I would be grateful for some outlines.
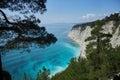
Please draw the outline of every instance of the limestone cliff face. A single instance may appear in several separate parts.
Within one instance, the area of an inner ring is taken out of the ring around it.
[[[82,26],[80,26],[76,28],[73,27],[71,31],[69,32],[68,36],[73,40],[78,43],[80,47],[80,52],[81,50],[80,55],[83,57],[85,57],[86,52],[85,54],[86,45],[89,43],[84,41],[86,40],[85,39],[90,36],[91,36],[91,32],[92,28],[89,26],[85,26],[83,31],[82,29]]]
[[[70,31],[68,35],[71,39],[79,44],[81,52],[80,53],[81,58],[82,57],[86,57],[86,52],[85,54],[86,45],[90,42],[85,42],[85,39],[90,36],[91,36],[91,33],[92,29],[93,29],[97,26],[90,26],[86,25],[82,26],[83,25],[76,25],[78,26],[74,26],[71,31]],[[112,47],[117,47],[115,46],[120,45],[120,23],[119,25],[114,31],[113,28],[115,27],[114,23],[116,22],[112,21],[109,21],[107,22],[102,26],[103,30],[102,32],[105,33],[111,33],[113,35],[111,39],[111,42],[110,42],[112,45]]]
[[[113,37],[111,39],[111,43],[113,47],[119,46],[120,44],[120,24],[119,27],[118,27],[113,35]]]

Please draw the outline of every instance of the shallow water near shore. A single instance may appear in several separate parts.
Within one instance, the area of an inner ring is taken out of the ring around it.
[[[79,51],[80,53],[79,47],[78,45],[72,42],[73,41],[69,39],[67,35],[68,35],[68,33],[71,29],[73,25],[74,24],[46,24],[48,25],[44,25],[49,33],[52,33],[57,37],[58,41],[56,43],[49,46],[45,48],[32,47],[30,48],[30,52],[25,52],[21,50],[14,50],[9,52],[2,56],[3,69],[7,70],[12,76],[12,80],[23,80],[23,74],[26,73],[27,75],[28,76],[33,78],[34,80],[38,71],[44,66],[48,69],[50,69],[51,75],[55,75],[54,74],[63,70],[69,65],[70,61],[71,58],[79,56]]]

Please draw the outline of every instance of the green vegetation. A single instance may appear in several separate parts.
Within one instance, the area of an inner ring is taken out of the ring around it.
[[[37,74],[37,75],[36,79],[31,78],[33,77],[28,77],[26,73],[24,73],[23,80],[50,80],[49,74],[50,76],[50,70],[45,68],[44,66],[42,69],[43,70],[40,70]]]
[[[118,21],[117,17],[118,18],[120,19],[118,16],[118,13],[113,14],[113,15],[102,20],[98,20],[94,22],[93,22],[96,27],[91,31],[91,36],[86,39],[85,41],[90,41],[86,48],[86,57],[88,58],[83,58],[79,57],[79,59],[73,58],[70,63],[67,69],[64,71],[60,73],[58,73],[50,79],[53,80],[107,80],[112,77],[113,77],[118,73],[120,72],[120,46],[113,48],[112,47],[110,43],[110,39],[112,36],[112,34],[105,34],[101,32],[103,30],[101,26],[105,24],[105,22],[107,22],[111,20],[116,21],[114,22],[118,24],[118,23],[120,20]],[[117,27],[119,26],[117,25],[116,25]],[[115,16],[116,14],[117,16]]]
[[[44,66],[42,69],[42,72],[41,70],[38,72],[36,80],[50,80],[49,76],[50,74],[50,70],[45,68]]]

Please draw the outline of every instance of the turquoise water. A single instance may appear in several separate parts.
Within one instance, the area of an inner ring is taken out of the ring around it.
[[[34,78],[35,80],[35,77],[38,71],[44,66],[51,71],[51,75],[55,75],[54,74],[63,70],[67,67],[69,63],[71,58],[73,57],[77,57],[78,56],[80,51],[79,52],[79,47],[68,38],[67,35],[71,28],[72,28],[73,24],[47,24],[49,25],[45,25],[48,32],[52,33],[57,37],[58,41],[54,44],[50,45],[49,47],[43,48],[32,47],[30,48],[31,50],[29,53],[22,50],[15,51],[17,50],[11,51],[2,56],[2,58],[3,68],[12,74],[12,79],[15,80],[22,80],[24,72],[30,77]]]

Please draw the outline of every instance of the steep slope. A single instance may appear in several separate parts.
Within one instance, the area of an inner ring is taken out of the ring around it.
[[[71,31],[69,32],[68,36],[74,41],[80,45],[80,51],[81,49],[80,56],[83,57],[87,57],[85,55],[87,54],[85,53],[86,45],[90,42],[85,42],[85,38],[86,40],[90,35],[91,37],[91,31],[96,27],[95,22],[89,22],[91,23],[78,24],[74,26],[73,27]],[[103,18],[104,24],[103,26],[102,24],[103,31],[102,32],[107,34],[108,33],[112,34],[113,35],[111,39],[111,42],[110,42],[112,45],[112,47],[115,47],[120,45],[120,21],[117,20],[117,21],[113,18],[114,19],[109,19],[109,17],[104,19]],[[120,18],[120,15],[119,13],[119,17],[116,18]]]
[[[85,57],[86,52],[85,54],[86,45],[89,43],[84,41],[86,40],[85,39],[91,35],[90,33],[91,33],[92,28],[89,26],[84,26],[85,29],[82,29],[82,26],[78,26],[80,27],[73,27],[69,34],[68,35],[71,39],[80,45],[80,48],[81,52],[80,53],[82,57]]]

